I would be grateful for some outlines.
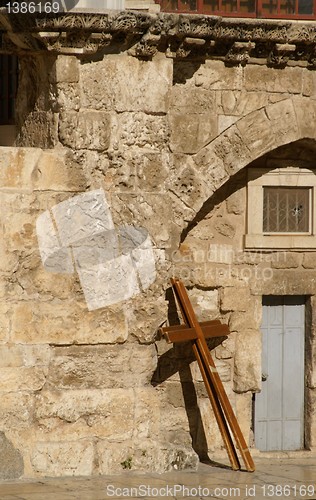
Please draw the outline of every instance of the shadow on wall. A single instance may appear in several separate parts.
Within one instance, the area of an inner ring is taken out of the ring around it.
[[[208,458],[208,448],[200,410],[198,404],[198,397],[192,376],[190,365],[195,359],[190,342],[182,342],[184,343],[174,344],[169,350],[159,357],[157,367],[153,375],[151,382],[154,387],[167,381],[170,377],[178,372],[179,374],[185,409],[187,414],[193,449],[198,455],[201,462],[215,464]],[[182,322],[178,315],[172,288],[171,287],[166,290],[166,299],[168,303],[168,321],[169,325],[176,325]],[[217,339],[213,337],[208,343],[210,350],[215,348],[223,341],[223,337]]]
[[[20,452],[14,447],[11,441],[9,441],[3,432],[0,432],[0,480],[7,479],[15,479],[20,478],[23,474],[24,470],[24,466],[22,456]]]

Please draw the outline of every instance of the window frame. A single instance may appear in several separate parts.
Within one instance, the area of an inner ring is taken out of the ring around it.
[[[272,170],[267,170],[267,168],[249,168],[248,173],[247,196],[247,230],[245,236],[245,249],[300,249],[304,250],[309,249],[314,250],[316,247],[316,176],[313,170],[297,167],[287,167],[285,168],[276,168]],[[263,233],[263,205],[264,187],[305,187],[310,188],[311,192],[310,221],[310,233]]]

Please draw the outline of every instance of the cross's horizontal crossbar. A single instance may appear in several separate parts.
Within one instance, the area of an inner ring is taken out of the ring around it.
[[[172,326],[160,328],[160,331],[165,338],[168,343],[175,343],[188,341],[197,339],[197,336],[195,328],[191,328],[186,325],[176,325]],[[223,337],[229,335],[230,332],[228,326],[224,324],[217,320],[211,321],[201,322],[200,325],[205,338]]]

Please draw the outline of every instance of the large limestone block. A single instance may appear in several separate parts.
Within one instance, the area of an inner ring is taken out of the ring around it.
[[[255,156],[259,156],[269,150],[274,149],[276,139],[270,123],[264,110],[258,110],[260,111],[255,111],[237,122],[237,126],[240,133],[248,147],[252,151]]]
[[[207,90],[201,87],[193,87],[192,84],[175,84],[172,88],[170,108],[171,108],[173,112],[185,114],[185,113],[192,114],[203,114],[207,113],[211,115],[215,113],[217,105],[216,100],[216,91],[212,90]]]
[[[0,161],[1,165],[0,176],[0,189],[14,188],[23,191],[77,191],[86,187],[87,183],[82,168],[67,159],[65,151],[48,150],[44,151],[38,148],[2,148],[0,152]]]
[[[198,211],[202,201],[208,197],[210,192],[210,188],[208,183],[206,183],[199,170],[194,164],[193,158],[182,155],[174,155],[173,171],[169,177],[168,184],[169,189],[174,192],[184,205],[189,206],[190,208]]]
[[[29,391],[38,391],[42,389],[46,381],[46,376],[47,370],[41,366],[28,367],[22,366],[24,367],[5,367],[1,369],[0,374],[0,392]]]
[[[315,269],[316,267],[316,253],[314,252],[307,252],[309,253],[305,253],[303,259],[303,264],[302,264],[305,269]]]
[[[173,152],[178,153],[194,154],[209,143],[217,136],[217,118],[215,114],[211,113],[202,113],[198,114],[194,113],[188,113],[187,111],[182,113],[169,113],[169,120],[171,132],[170,143],[170,147]]]
[[[113,212],[116,212],[124,224],[138,225],[145,228],[148,232],[154,243],[159,248],[164,248],[169,247],[172,234],[173,218],[172,198],[167,194],[147,193],[143,193],[124,193],[118,194],[112,197],[112,205]]]
[[[248,287],[244,287],[230,286],[231,287],[226,287],[222,289],[220,299],[220,306],[222,311],[240,311],[244,312],[248,310],[251,303],[250,291]]]
[[[85,476],[92,475],[94,471],[94,445],[92,441],[86,440],[78,440],[73,442],[37,442],[34,447],[32,453],[31,461],[34,471],[37,475],[48,476],[60,476],[61,472],[63,476]]]
[[[79,59],[75,56],[66,55],[59,55],[56,60],[49,76],[51,81],[54,83],[58,82],[71,83],[76,83],[79,81],[79,77],[80,63]]]
[[[314,124],[316,119],[316,101],[309,98],[303,98],[296,96],[292,99],[297,119],[300,137],[305,138],[309,138],[316,139],[315,127],[311,124]]]
[[[134,420],[132,424],[133,428],[133,437],[139,440],[146,439],[156,439],[160,431],[160,417],[161,411],[160,407],[161,401],[161,393],[152,387],[147,387],[143,388],[139,387],[134,389],[135,403],[134,412]],[[123,414],[122,418],[124,418]]]
[[[48,377],[48,383],[52,384],[59,389],[127,388],[134,387],[140,387],[149,384],[156,367],[156,352],[153,345],[123,344],[125,345],[55,347],[54,354],[49,370]]]
[[[101,111],[89,111],[69,111],[61,113],[59,124],[59,137],[62,144],[75,149],[87,149],[99,151],[107,150],[109,148],[112,134],[112,118],[109,113]]]
[[[198,153],[194,157],[194,161],[196,165],[196,169],[198,173],[200,173],[201,177],[208,186],[209,190],[209,196],[211,196],[215,190],[221,186],[229,178],[229,174],[226,170],[225,165],[225,160],[221,152],[221,148],[219,144],[216,152],[214,146],[217,147],[217,140],[215,139],[209,146],[204,148]],[[201,200],[201,206],[202,204],[204,200]]]
[[[301,67],[272,68],[270,67],[254,65],[247,65],[244,69],[244,85],[246,90],[251,91],[279,92],[282,93],[287,92],[291,94],[297,94],[301,93],[302,85],[302,78],[303,72]]]
[[[97,443],[97,449],[100,474],[109,474],[122,473],[125,469],[140,470],[145,470],[160,473],[171,470],[196,469],[198,464],[198,457],[191,447],[186,447],[179,445],[171,444],[161,444],[154,440],[138,440],[119,443],[107,443],[101,441]]]
[[[168,144],[169,134],[169,125],[167,117],[164,115],[152,115],[141,112],[131,113],[124,112],[117,116],[118,126],[118,132],[115,138],[114,146],[120,149],[130,148],[131,146],[135,146],[137,148],[141,148],[144,153],[159,151],[169,152]]]
[[[239,122],[236,122],[235,124],[225,131],[212,142],[211,146],[214,152],[222,161],[227,174],[231,175],[238,172],[242,168],[249,163],[250,163],[253,158],[247,144],[247,137],[238,129]]]
[[[36,410],[35,415],[44,433],[38,432],[37,439],[42,440],[45,434],[51,429],[50,436],[46,435],[46,440],[56,440],[63,441],[72,440],[76,438],[91,437],[95,436],[112,441],[127,439],[131,438],[134,432],[135,424],[135,392],[131,389],[111,389],[103,390],[93,389],[58,391],[42,391],[36,398]]]
[[[195,85],[204,89],[221,90],[237,90],[242,88],[242,80],[243,68],[240,66],[229,67],[225,66],[224,62],[215,60],[207,60],[205,64],[201,65],[195,75]]]
[[[22,392],[16,387],[14,392],[1,393],[0,418],[1,428],[10,432],[18,431],[19,432],[24,429],[29,429],[32,425],[34,421],[34,394],[24,391]]]
[[[50,359],[50,347],[47,345],[2,345],[0,348],[0,369],[7,367],[17,367],[26,366],[30,367],[35,366],[48,366]]]
[[[255,330],[248,329],[238,333],[236,341],[236,348],[234,372],[234,390],[239,393],[247,392],[249,391],[256,392],[260,391],[261,387],[261,333],[259,329]]]
[[[119,112],[130,111],[142,111],[148,113],[166,113],[169,106],[169,94],[172,83],[172,60],[164,57],[157,57],[150,61],[145,61],[124,55],[108,55],[101,61],[83,64],[81,68],[81,78],[82,102],[84,107],[100,110],[114,110]]]
[[[275,147],[289,143],[303,137],[299,127],[299,120],[296,108],[297,108],[295,99],[286,99],[269,105],[264,109],[270,121],[271,132],[275,135]]]
[[[12,322],[11,339],[16,342],[20,342],[32,344],[41,344],[46,342],[56,344],[69,344],[76,343],[91,344],[121,342],[126,340],[128,333],[127,323],[122,306],[114,306],[96,311],[88,312],[85,304],[82,298],[81,304],[74,300],[70,301],[57,300],[55,301],[39,303],[35,301],[23,302],[12,305]]]

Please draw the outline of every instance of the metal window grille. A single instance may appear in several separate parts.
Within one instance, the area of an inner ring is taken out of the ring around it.
[[[205,14],[209,14],[233,17],[281,18],[282,19],[315,19],[316,15],[316,0],[154,0],[161,5],[161,11],[166,12],[196,12]]]
[[[0,57],[0,124],[3,125],[14,124],[15,106],[15,101],[17,86],[18,66],[17,57],[12,55],[5,55],[1,54]]]
[[[263,233],[306,233],[310,231],[310,210],[311,188],[264,187],[263,208]]]

